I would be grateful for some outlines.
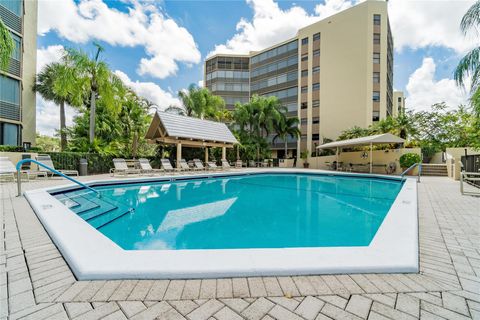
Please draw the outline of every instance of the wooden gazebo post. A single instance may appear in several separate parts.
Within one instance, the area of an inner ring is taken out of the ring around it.
[[[226,160],[226,148],[224,145],[222,148],[222,160]]]
[[[180,142],[176,144],[177,150],[176,166],[178,170],[179,169],[181,168],[181,164],[180,164],[182,157],[182,145]]]
[[[208,147],[205,147],[205,163],[208,163],[209,161],[209,151]]]

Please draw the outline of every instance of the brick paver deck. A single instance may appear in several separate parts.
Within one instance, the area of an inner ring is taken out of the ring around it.
[[[480,198],[460,196],[458,183],[446,178],[425,177],[419,187],[420,274],[365,274],[189,280],[171,280],[77,281],[59,252],[38,220],[25,199],[16,197],[15,183],[1,183],[0,227],[0,319],[161,319],[280,319],[426,319],[480,319]],[[60,180],[24,183],[25,190],[66,183]]]

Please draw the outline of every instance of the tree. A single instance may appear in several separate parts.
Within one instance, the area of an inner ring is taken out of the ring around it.
[[[57,63],[52,63],[45,66],[36,77],[36,80],[33,89],[41,95],[46,101],[52,101],[60,107],[60,122],[61,150],[64,151],[67,146],[66,119],[65,112],[65,105],[68,104],[72,106],[79,107],[82,103],[82,91],[79,85],[79,80],[75,68],[64,61]]]
[[[480,82],[480,47],[476,47],[466,54],[460,61],[454,73],[454,78],[459,86],[464,86],[467,79],[471,75],[471,84],[470,89],[472,93],[472,103],[477,117],[480,117],[480,92],[479,88]],[[480,1],[476,1],[466,12],[461,21],[460,27],[465,36],[472,29],[477,32],[480,25]]]
[[[115,97],[119,95],[119,91],[125,88],[118,77],[113,74],[106,63],[99,58],[104,49],[99,44],[93,43],[96,48],[96,52],[93,57],[81,51],[73,49],[67,49],[67,53],[64,57],[65,60],[73,63],[83,83],[83,87],[87,96],[89,96],[89,112],[90,116],[89,123],[89,143],[93,144],[95,137],[95,128],[96,108],[97,100],[101,97],[105,107],[114,110],[119,111],[120,107],[119,100]]]
[[[284,141],[284,146],[285,158],[287,157],[288,147],[288,137],[294,138],[298,138],[301,134],[298,127],[299,121],[297,117],[291,117],[289,118],[283,115],[280,121],[275,124],[275,130],[276,134],[272,141],[275,142],[279,138]]]
[[[10,32],[1,19],[0,20],[0,71],[4,72],[8,68],[10,61],[10,59],[14,50],[14,43],[11,35]]]
[[[352,128],[342,131],[337,140],[344,140],[357,138],[365,136],[371,135],[371,132],[367,129],[356,126],[352,127]]]
[[[180,97],[184,111],[183,113],[188,116],[204,119],[211,119],[213,120],[219,117],[219,113],[223,116],[225,108],[225,102],[221,97],[213,95],[207,88],[201,88],[193,84],[191,84],[187,90],[178,91],[178,96]],[[172,107],[168,107],[169,111],[174,111],[177,113],[181,113]]]

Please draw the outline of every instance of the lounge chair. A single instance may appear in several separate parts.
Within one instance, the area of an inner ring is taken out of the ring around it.
[[[78,176],[79,174],[77,170],[56,170],[51,159],[50,155],[37,155],[36,160],[50,168],[55,170],[65,175],[74,175]],[[44,172],[48,175],[49,174],[54,175],[52,172],[45,168],[41,166],[39,166],[39,170],[40,172]]]
[[[171,164],[169,159],[165,158],[162,158],[161,161],[161,165],[165,172],[169,172],[173,173],[175,172],[175,168],[173,168]]]
[[[243,166],[243,164],[242,160],[237,160],[235,164],[235,168],[240,168],[240,170]]]
[[[222,159],[221,161],[222,165],[222,168],[225,170],[230,170],[231,168],[230,164],[229,163],[226,159]]]
[[[204,167],[202,162],[198,159],[194,159],[193,161],[194,161],[195,168],[198,170],[205,170],[205,167]]]
[[[215,162],[214,161],[211,161],[207,162],[207,168],[208,170],[212,170],[216,171],[217,170],[221,170],[221,168],[217,166]]]
[[[181,171],[187,172],[195,170],[193,167],[193,169],[191,168],[190,167],[185,159],[181,159],[180,163],[180,167]]]
[[[3,176],[9,178],[11,177],[14,182],[15,179],[15,175],[17,172],[15,165],[12,163],[8,157],[0,157],[0,176]],[[27,182],[29,180],[31,176],[36,177],[40,176],[47,177],[47,176],[46,172],[35,171],[29,170],[20,170],[20,174],[24,174],[27,178]]]
[[[162,169],[153,169],[148,159],[144,158],[140,158],[139,160],[138,158],[141,173],[149,174],[162,173],[165,171]]]
[[[138,174],[142,173],[140,169],[135,169],[129,168],[125,160],[125,159],[120,158],[117,158],[113,159],[114,168],[110,168],[110,173],[113,177],[116,174],[121,174],[125,175],[132,174]]]

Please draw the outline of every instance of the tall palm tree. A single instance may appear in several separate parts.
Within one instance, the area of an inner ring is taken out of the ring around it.
[[[4,71],[8,68],[11,56],[14,50],[14,43],[11,35],[10,32],[1,19],[0,20],[0,71],[2,72]]]
[[[89,108],[90,112],[89,127],[89,142],[93,144],[95,136],[95,125],[96,105],[97,99],[101,98],[107,108],[119,110],[121,106],[116,98],[118,91],[124,89],[124,87],[120,79],[111,72],[107,64],[100,59],[100,54],[104,51],[103,47],[96,43],[93,44],[96,48],[96,53],[91,57],[82,51],[72,49],[68,49],[64,58],[74,64],[83,82],[83,86],[88,94],[89,98]]]
[[[468,77],[471,76],[471,85],[470,89],[472,93],[471,101],[477,115],[480,117],[480,92],[479,88],[480,82],[480,47],[476,47],[466,54],[460,61],[454,73],[454,78],[459,86],[465,86],[465,83]],[[480,1],[476,1],[466,12],[461,21],[460,27],[465,36],[470,30],[478,31],[480,24]]]
[[[301,133],[298,127],[299,121],[298,117],[292,117],[288,118],[282,114],[281,120],[275,124],[275,130],[276,134],[273,138],[273,144],[279,138],[284,141],[284,146],[285,158],[287,157],[288,147],[288,137],[294,138],[298,138]]]
[[[219,117],[219,113],[223,114],[225,107],[225,102],[221,97],[213,95],[207,88],[201,88],[192,83],[188,89],[179,91],[178,94],[181,100],[185,115],[196,117],[203,119],[215,119]],[[173,110],[173,108],[169,108],[169,111],[174,111],[178,113],[178,110]]]
[[[52,63],[45,66],[36,77],[36,79],[33,90],[37,92],[47,101],[52,101],[60,107],[60,124],[61,150],[64,151],[67,146],[66,119],[65,112],[65,105],[68,104],[75,107],[79,107],[82,103],[82,91],[79,85],[79,80],[75,69],[64,61],[57,63]]]
[[[402,113],[395,118],[394,119],[395,133],[399,135],[400,138],[405,139],[412,136],[416,134],[417,131],[414,125],[413,120],[410,114]]]

